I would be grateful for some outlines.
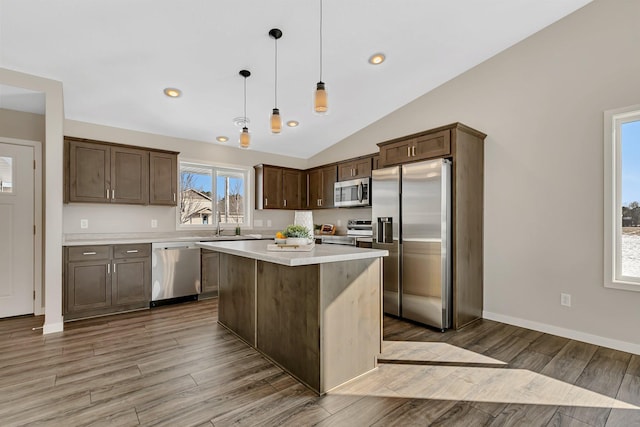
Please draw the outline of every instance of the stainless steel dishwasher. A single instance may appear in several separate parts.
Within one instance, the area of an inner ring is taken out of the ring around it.
[[[200,263],[200,249],[191,242],[162,242],[152,244],[152,288],[151,303],[152,307],[169,303],[197,299],[197,295],[201,292]]]

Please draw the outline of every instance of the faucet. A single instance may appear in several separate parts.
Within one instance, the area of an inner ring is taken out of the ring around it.
[[[220,224],[218,221],[216,231],[216,236],[220,236],[223,230],[221,229]]]

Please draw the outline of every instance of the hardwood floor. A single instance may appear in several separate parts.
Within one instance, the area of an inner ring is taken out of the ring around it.
[[[46,335],[32,328],[41,326],[42,317],[25,317],[0,320],[0,425],[84,426],[115,425],[217,426],[238,425],[261,426],[281,425],[302,426],[640,426],[640,356],[630,354],[486,320],[479,321],[462,330],[440,333],[387,316],[384,323],[384,347],[379,368],[320,398],[217,324],[217,299],[67,323],[65,333]]]

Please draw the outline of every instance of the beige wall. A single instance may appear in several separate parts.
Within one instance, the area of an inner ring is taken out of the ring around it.
[[[488,134],[485,149],[485,315],[492,318],[629,350],[640,354],[640,292],[605,289],[603,285],[603,111],[640,103],[638,36],[637,24],[640,20],[640,3],[636,0],[598,0],[391,114],[311,159],[309,163],[315,165],[373,151],[377,142],[458,121]],[[572,308],[560,306],[560,292],[572,294]]]
[[[45,141],[45,116],[37,114],[16,111],[4,109],[0,109],[0,130],[1,136],[12,138],[43,142]]]

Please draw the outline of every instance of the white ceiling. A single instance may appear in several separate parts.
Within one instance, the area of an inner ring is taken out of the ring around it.
[[[0,0],[0,67],[63,81],[65,118],[81,121],[213,143],[218,135],[229,136],[228,145],[237,146],[239,130],[232,120],[243,115],[243,79],[237,73],[246,68],[253,74],[247,81],[247,112],[254,150],[307,158],[332,145],[591,1],[577,0],[324,0],[323,75],[329,96],[330,115],[319,116],[312,113],[312,95],[319,77],[319,0],[91,0]],[[268,118],[274,105],[274,41],[268,35],[270,28],[280,28],[285,35],[278,41],[279,69],[278,107],[284,120],[296,119],[302,124],[296,129],[284,128],[280,136],[271,135]],[[379,66],[368,65],[367,58],[379,50],[387,55],[387,61]],[[163,96],[164,87],[178,87],[184,94],[174,100]]]

